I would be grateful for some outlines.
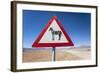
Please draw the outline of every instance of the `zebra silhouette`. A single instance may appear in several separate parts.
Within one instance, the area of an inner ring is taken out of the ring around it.
[[[52,40],[55,40],[55,37],[53,36],[58,35],[59,36],[58,40],[62,39],[61,38],[61,36],[62,32],[58,30],[59,31],[54,31],[52,27],[50,27],[49,31],[51,31],[52,36]]]

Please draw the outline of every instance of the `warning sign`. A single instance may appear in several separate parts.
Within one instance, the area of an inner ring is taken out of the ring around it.
[[[50,20],[46,26],[40,34],[36,40],[32,45],[32,47],[53,47],[66,46],[73,46],[74,45],[70,38],[64,29],[62,25],[58,20],[56,16],[53,16]]]

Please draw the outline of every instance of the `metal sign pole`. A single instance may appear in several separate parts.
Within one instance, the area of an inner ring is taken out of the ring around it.
[[[55,61],[56,59],[56,50],[54,46],[52,49],[52,61]]]

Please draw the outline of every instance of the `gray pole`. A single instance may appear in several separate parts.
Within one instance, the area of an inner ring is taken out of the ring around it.
[[[56,50],[54,46],[52,49],[52,61],[55,61],[56,59]]]

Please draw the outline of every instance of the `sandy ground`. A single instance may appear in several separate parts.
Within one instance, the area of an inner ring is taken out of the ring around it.
[[[91,51],[89,50],[86,50],[89,49],[88,47],[87,49],[85,50],[84,50],[80,48],[81,49],[77,48],[79,49],[65,49],[61,50],[60,48],[60,50],[56,49],[56,61],[60,61],[71,60],[81,60],[90,59],[91,53]],[[52,52],[49,48],[49,50],[31,50],[23,51],[23,62],[39,62],[48,61],[52,61]]]

